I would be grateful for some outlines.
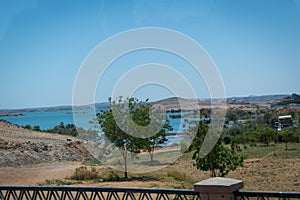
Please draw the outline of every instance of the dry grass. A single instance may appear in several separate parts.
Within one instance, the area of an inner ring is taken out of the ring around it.
[[[260,146],[253,149],[246,149],[245,152],[250,158],[246,159],[243,167],[240,167],[235,171],[229,173],[228,177],[243,180],[244,182],[244,189],[249,190],[280,191],[300,191],[300,144],[294,143],[295,144],[290,144],[291,150],[287,151],[284,150],[284,144],[278,144],[274,147],[266,147]],[[201,180],[209,178],[210,176],[209,172],[203,172],[196,169],[193,165],[191,158],[191,153],[185,154],[173,164],[154,172],[143,174],[145,176],[151,176],[160,179],[157,183],[149,182],[149,187],[153,184],[159,185],[159,187],[186,188],[193,188],[193,184]],[[258,158],[253,158],[255,154],[258,155]],[[136,174],[129,174],[132,176],[136,176]],[[120,185],[116,181],[115,185]],[[258,152],[264,152],[259,155]],[[134,181],[134,185],[138,184]]]

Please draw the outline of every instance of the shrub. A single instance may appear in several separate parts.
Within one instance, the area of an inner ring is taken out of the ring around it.
[[[226,136],[223,138],[224,144],[226,144],[227,145],[231,143],[231,137],[230,136]]]
[[[82,167],[76,168],[75,172],[71,177],[72,179],[79,180],[90,180],[97,179],[99,178],[99,174],[97,172],[95,168],[91,168],[90,170],[86,167],[84,166],[80,166]]]
[[[116,171],[110,170],[101,174],[101,177],[103,181],[117,181],[121,180],[120,175],[115,172]]]

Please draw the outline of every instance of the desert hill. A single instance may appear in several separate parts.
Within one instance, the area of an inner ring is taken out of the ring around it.
[[[17,167],[30,165],[34,164],[59,162],[66,161],[81,161],[91,156],[84,146],[82,141],[72,137],[56,134],[37,132],[22,128],[16,125],[11,124],[6,121],[0,121],[0,167],[16,166]]]

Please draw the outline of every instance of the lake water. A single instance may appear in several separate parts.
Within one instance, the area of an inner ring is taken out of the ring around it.
[[[50,111],[34,112],[17,112],[24,115],[22,116],[14,116],[0,117],[0,119],[6,120],[14,124],[21,126],[26,126],[24,125],[29,124],[32,126],[39,125],[41,129],[49,129],[55,126],[60,124],[60,122],[64,122],[64,124],[75,124],[74,119],[76,116],[76,125],[85,129],[93,128],[93,125],[88,122],[96,118],[94,110],[86,110],[74,111],[74,116],[72,110],[64,110],[62,111],[56,111],[48,112]],[[170,118],[170,112],[167,115],[170,121],[170,125],[172,125],[174,130],[172,132],[182,131],[182,125],[180,126],[181,120],[183,123],[184,119],[178,118]]]
[[[24,126],[29,123],[32,127],[36,125],[39,125],[41,129],[48,129],[52,128],[57,125],[59,125],[60,122],[64,122],[64,124],[74,124],[73,114],[69,114],[73,111],[71,110],[62,110],[64,111],[44,112],[17,112],[24,115],[22,116],[16,116],[0,117],[0,119],[3,119],[8,121],[14,124],[16,124],[20,126]],[[86,129],[90,128],[90,126],[88,122],[89,119],[93,119],[93,116],[86,114],[82,114],[86,119],[81,122],[86,123],[84,127],[82,127]]]
[[[60,122],[64,122],[64,124],[74,124],[79,127],[86,129],[93,128],[94,125],[88,122],[96,118],[94,110],[83,110],[73,111],[76,112],[73,117],[72,110],[62,110],[60,111],[55,111],[49,112],[51,111],[33,112],[17,112],[24,115],[22,116],[16,116],[0,117],[0,119],[6,120],[12,123],[20,126],[24,126],[29,123],[33,127],[39,125],[41,130],[49,129],[60,124]],[[184,119],[180,118],[170,118],[170,115],[178,115],[181,113],[168,113],[167,116],[170,120],[170,124],[173,128],[173,131],[170,131],[170,133],[185,132],[184,123]],[[168,136],[168,144],[175,143],[179,143],[182,137],[178,136]],[[74,116],[76,119],[76,123],[74,122]]]

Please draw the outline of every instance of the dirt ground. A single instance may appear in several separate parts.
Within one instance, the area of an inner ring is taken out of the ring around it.
[[[239,168],[235,171],[230,173],[227,177],[238,179],[244,181],[244,189],[247,190],[282,191],[300,191],[300,159],[281,159],[268,158],[264,159],[249,159],[245,161],[244,166]],[[42,164],[24,167],[10,167],[0,168],[0,185],[37,185],[41,183],[45,183],[46,180],[61,180],[72,175],[74,173],[75,169],[81,166],[81,162],[62,162],[60,163],[56,163]],[[187,184],[183,181],[178,181],[169,179],[171,180],[132,181],[112,182],[95,182],[91,181],[83,183],[79,185],[94,186],[135,187],[148,187],[171,188],[191,188],[191,184]],[[169,171],[178,171],[185,174],[187,178],[196,180],[195,182],[209,178],[209,173],[199,171],[193,167],[191,163],[178,162],[174,165],[172,165],[154,173],[165,177]],[[104,166],[100,166],[98,170],[105,168]]]
[[[47,180],[58,179],[62,179],[73,174],[76,168],[80,166],[82,164],[79,162],[62,162],[60,163],[48,163],[40,164],[32,166],[20,167],[8,167],[0,168],[0,185],[37,185],[37,184],[45,182]]]

